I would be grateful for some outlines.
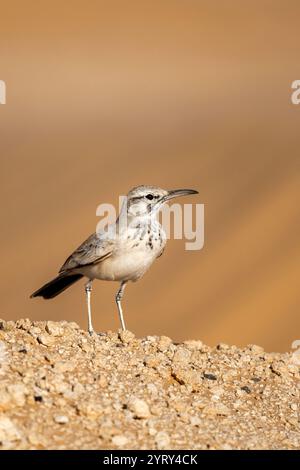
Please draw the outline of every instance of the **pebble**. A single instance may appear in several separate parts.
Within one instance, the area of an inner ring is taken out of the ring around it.
[[[32,325],[32,321],[31,323],[30,319],[26,318],[27,319],[20,319],[16,321],[16,328],[21,329],[23,329],[25,331],[29,331]]]
[[[210,373],[203,373],[203,377],[206,379],[214,381],[218,380],[217,379],[217,378],[214,374]]]
[[[172,341],[169,337],[165,336],[161,336],[159,340],[157,345],[157,349],[162,352],[166,352],[169,348],[172,343]]]
[[[58,415],[54,416],[54,421],[59,424],[67,424],[69,422],[69,418],[65,415]]]
[[[45,334],[41,333],[43,334],[39,334],[37,338],[38,342],[43,345],[49,347],[49,346],[53,346],[56,342],[56,341],[55,337],[48,335],[50,334]]]
[[[161,362],[161,361],[160,357],[156,354],[152,354],[150,355],[145,357],[144,360],[145,365],[149,367],[156,368]]]
[[[290,361],[293,365],[300,366],[300,353],[299,348],[298,350],[292,353],[291,356]]]
[[[9,395],[13,401],[15,405],[20,406],[24,406],[26,401],[26,389],[25,385],[21,384],[11,384],[7,386],[7,391]]]
[[[191,355],[191,351],[185,348],[178,348],[173,357],[173,362],[178,363],[186,364],[190,361]]]
[[[128,440],[128,438],[126,436],[122,435],[117,435],[112,437],[112,442],[115,446],[119,447],[123,447],[127,444]]]
[[[217,350],[224,351],[228,351],[226,350],[230,349],[230,346],[224,343],[219,343],[217,346]]]
[[[0,416],[0,442],[7,441],[13,441],[20,440],[21,438],[21,434],[18,428],[17,427],[9,417],[4,416]]]
[[[8,392],[5,387],[1,387],[0,390],[0,411],[4,411],[8,410],[14,406],[14,403],[11,396]]]
[[[135,335],[131,332],[127,330],[119,330],[118,333],[118,335],[122,343],[128,344],[132,342],[135,338]]]
[[[170,447],[170,438],[169,434],[163,431],[159,431],[155,436],[155,442],[158,450],[162,450],[167,449]]]
[[[96,420],[104,414],[105,409],[101,404],[94,401],[84,401],[86,402],[81,402],[77,404],[77,408],[80,414],[92,420]]]
[[[189,349],[193,350],[197,350],[203,352],[207,352],[211,349],[208,346],[204,345],[204,343],[202,341],[198,340],[185,340],[183,344],[187,346]]]
[[[135,417],[141,419],[145,419],[150,417],[151,413],[148,405],[145,400],[139,399],[141,398],[132,397],[129,401],[127,406],[129,410],[133,412]]]
[[[263,353],[265,352],[263,348],[257,345],[253,344],[252,345],[248,345],[248,347],[252,353],[259,355],[265,354]]]
[[[51,321],[47,321],[46,326],[45,328],[47,332],[50,335],[57,337],[60,337],[64,335],[64,329],[59,323]]]
[[[200,417],[196,416],[191,416],[190,418],[190,422],[192,426],[198,426],[201,424],[201,420]]]
[[[203,410],[206,414],[211,415],[213,415],[226,416],[230,414],[230,411],[228,407],[222,403],[214,403],[216,404],[211,404],[206,406]]]
[[[152,383],[151,383],[147,385],[147,390],[148,390],[150,394],[155,395],[159,394],[158,393],[158,390],[156,385]]]
[[[189,368],[183,367],[172,367],[172,375],[180,385],[190,385],[195,389],[201,385],[202,385],[202,377],[200,372],[196,370],[190,370]]]

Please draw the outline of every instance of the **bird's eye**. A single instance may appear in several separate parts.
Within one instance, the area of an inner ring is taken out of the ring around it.
[[[147,196],[146,194],[146,198],[150,200],[154,200],[153,199],[154,196],[152,194],[148,194]]]

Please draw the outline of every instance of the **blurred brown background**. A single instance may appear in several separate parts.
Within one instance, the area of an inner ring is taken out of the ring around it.
[[[269,350],[288,350],[293,340],[300,338],[299,293],[299,195],[300,108],[291,104],[291,82],[300,78],[299,1],[203,1],[199,0],[129,1],[13,1],[0,3],[0,78],[7,84],[7,104],[0,107],[1,193],[1,316],[6,319],[18,318],[75,320],[86,327],[86,315],[83,285],[79,283],[53,301],[29,300],[31,292],[54,276],[65,259],[97,226],[96,207],[102,202],[117,203],[118,196],[137,184],[153,184],[168,188],[185,187],[198,188],[200,196],[183,201],[205,203],[205,248],[200,251],[184,251],[184,241],[171,240],[165,253],[139,283],[128,286],[124,303],[127,324],[137,335],[164,334],[176,339],[199,338],[212,345],[222,341],[237,344],[257,343]],[[95,324],[98,330],[119,328],[113,295],[118,284],[98,282],[95,286],[93,300]]]

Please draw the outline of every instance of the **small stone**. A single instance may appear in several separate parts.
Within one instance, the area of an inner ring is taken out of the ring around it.
[[[39,335],[38,335],[37,339],[39,343],[45,346],[50,347],[48,346],[53,346],[56,342],[56,341],[54,337],[47,334],[43,334],[43,333]]]
[[[9,394],[5,388],[1,388],[0,391],[0,411],[5,411],[11,409],[14,405],[11,395]]]
[[[298,406],[296,403],[292,403],[290,406],[290,407],[293,411],[297,411],[298,407]]]
[[[41,329],[39,327],[35,326],[31,326],[29,330],[30,335],[35,338],[37,338],[41,333]]]
[[[242,385],[241,390],[247,393],[248,394],[252,393],[251,392],[251,389],[247,386],[243,386]]]
[[[5,374],[5,369],[8,364],[8,354],[6,346],[4,342],[5,341],[0,341],[0,374],[1,376],[4,372]]]
[[[13,321],[2,321],[2,328],[0,328],[6,331],[12,331],[14,329],[15,325]]]
[[[296,427],[297,429],[298,425],[298,419],[293,417],[289,417],[288,419],[287,417],[287,422],[294,427]]]
[[[271,363],[270,368],[272,372],[278,376],[280,376],[285,372],[285,368],[282,363],[278,362],[279,361],[275,361]]]
[[[107,379],[104,375],[100,375],[99,380],[98,378],[98,383],[100,387],[105,388],[107,387],[108,383]]]
[[[231,381],[232,379],[233,378],[237,376],[238,372],[234,369],[229,369],[229,370],[225,372],[222,374],[222,378],[224,382]]]
[[[133,412],[135,417],[141,419],[145,419],[150,417],[151,415],[148,404],[143,400],[135,397],[132,397],[129,401],[127,406],[129,410]]]
[[[291,364],[296,366],[300,366],[300,348],[298,347],[291,355],[290,360]]]
[[[154,436],[156,435],[158,431],[157,432],[156,428],[152,427],[149,427],[149,431],[148,431],[150,436]]]
[[[32,325],[32,321],[31,323],[30,319],[26,318],[27,319],[20,319],[16,321],[16,328],[21,329],[23,329],[25,331],[29,331]]]
[[[232,450],[232,446],[230,444],[226,444],[226,443],[222,445],[222,449],[225,450]]]
[[[175,353],[173,357],[173,362],[178,363],[186,364],[190,361],[191,355],[191,351],[187,349],[183,348],[179,348]]]
[[[75,384],[73,388],[73,392],[75,397],[77,397],[81,395],[85,392],[85,387],[79,382]]]
[[[69,418],[65,415],[57,415],[54,417],[54,421],[59,424],[67,424],[69,422]]]
[[[45,329],[49,334],[50,335],[57,337],[60,337],[64,335],[64,329],[59,323],[51,321],[47,321]]]
[[[264,353],[264,349],[261,347],[257,345],[253,344],[249,345],[248,346],[248,347],[252,353],[256,354],[254,355],[259,355]]]
[[[288,371],[292,374],[294,375],[298,375],[299,373],[299,366],[298,366],[294,364],[289,364],[287,367]]]
[[[189,370],[188,368],[184,367],[174,367],[176,368],[172,368],[172,372],[171,373],[173,378],[181,385],[191,385],[194,389],[200,386],[202,382],[202,378],[201,373],[196,370]]]
[[[187,407],[186,403],[183,401],[179,399],[175,399],[170,402],[169,401],[169,405],[170,409],[175,409],[178,413],[182,413],[186,411]]]
[[[153,343],[157,342],[158,339],[157,336],[148,335],[146,338],[147,341],[151,343]]]
[[[224,394],[225,390],[224,389],[222,386],[216,385],[211,388],[211,392],[215,395],[218,395],[219,397]]]
[[[34,446],[38,446],[41,442],[41,434],[39,433],[33,432],[29,432],[28,436],[27,437],[28,441]]]
[[[24,406],[26,401],[26,387],[22,384],[12,384],[7,386],[7,391],[14,403],[18,406]]]
[[[79,343],[79,345],[84,352],[88,354],[89,354],[93,352],[93,346],[86,338],[82,338],[81,343]]]
[[[118,333],[118,335],[121,341],[126,344],[131,342],[135,339],[135,335],[131,332],[127,330],[119,330]]]
[[[219,343],[217,346],[217,350],[225,351],[231,348],[230,347],[230,346],[224,343]]]
[[[158,391],[158,390],[155,384],[151,383],[150,382],[147,386],[147,390],[148,390],[150,394],[155,395],[157,395]]]
[[[228,407],[222,403],[218,403],[214,404],[211,404],[206,406],[203,410],[206,414],[211,415],[213,415],[226,416],[230,414],[230,411]]]
[[[147,367],[157,368],[156,367],[162,362],[157,354],[152,354],[150,355],[149,355],[144,358],[144,362]]]
[[[199,426],[201,423],[201,419],[197,416],[191,416],[190,418],[190,422],[192,426]]]
[[[88,418],[92,420],[98,419],[99,417],[103,415],[104,411],[104,410],[103,406],[99,403],[95,402],[82,402],[77,406],[78,412],[79,410],[80,415],[86,416]]]
[[[155,441],[156,445],[159,450],[168,449],[170,446],[170,439],[169,434],[163,431],[159,431],[155,436]]]
[[[59,376],[58,376],[53,384],[52,383],[50,388],[52,392],[54,390],[59,394],[65,395],[69,393],[67,392],[70,392],[70,384],[65,381]]]
[[[203,377],[206,379],[215,381],[216,379],[217,381],[217,377],[214,374],[210,373],[203,373]]]
[[[0,416],[0,442],[7,441],[16,441],[21,439],[21,435],[18,429],[12,421],[11,419],[5,416]]]
[[[123,447],[127,444],[128,440],[126,436],[122,435],[117,435],[112,437],[112,443],[118,447]]]
[[[197,350],[204,353],[204,352],[208,352],[210,349],[209,347],[205,345],[202,341],[198,340],[185,340],[183,344],[187,346],[189,349],[193,350]]]
[[[157,347],[159,351],[163,352],[167,351],[172,343],[172,341],[169,337],[165,336],[161,336],[158,342]]]

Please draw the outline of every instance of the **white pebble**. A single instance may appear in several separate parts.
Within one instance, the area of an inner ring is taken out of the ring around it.
[[[112,438],[112,443],[118,447],[123,447],[127,444],[128,440],[126,436],[122,435],[117,435]]]
[[[129,402],[128,404],[128,408],[132,411],[137,418],[149,418],[151,415],[148,404],[143,400],[135,397],[132,397]]]
[[[69,422],[69,418],[67,416],[63,415],[58,415],[54,417],[54,421],[59,424],[65,424]]]

